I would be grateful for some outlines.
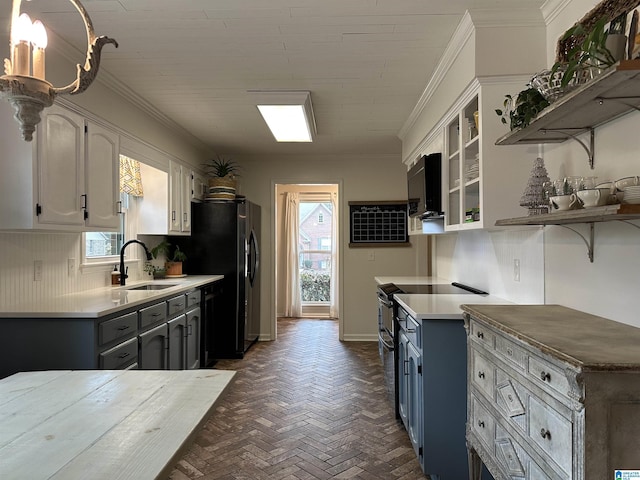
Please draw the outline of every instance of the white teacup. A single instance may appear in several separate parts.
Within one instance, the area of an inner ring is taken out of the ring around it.
[[[581,190],[576,193],[581,202],[584,207],[592,207],[606,205],[608,200],[609,192],[608,194],[608,189],[605,188],[601,189],[591,189]]]
[[[575,194],[566,195],[554,196],[550,197],[551,204],[553,209],[560,210],[569,210],[577,206],[577,198]]]

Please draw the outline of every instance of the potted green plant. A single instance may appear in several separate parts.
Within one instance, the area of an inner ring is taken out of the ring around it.
[[[218,155],[204,165],[205,171],[210,177],[208,181],[209,189],[207,197],[209,199],[231,200],[235,199],[237,183],[236,178],[238,175],[239,166],[232,160]]]
[[[165,264],[163,268],[159,267],[153,267],[159,270],[164,269],[166,276],[178,276],[183,274],[182,269],[182,263],[187,260],[186,254],[176,245],[175,249],[171,253],[171,244],[164,240],[161,241],[161,242],[150,250],[151,254],[155,260],[158,256],[163,255],[165,259]],[[156,277],[154,269],[154,278]]]
[[[530,87],[519,92],[515,99],[510,95],[505,95],[505,99],[503,103],[504,109],[495,109],[496,114],[500,116],[502,124],[508,124],[511,130],[527,127],[535,117],[550,104],[540,93],[537,89]]]
[[[561,41],[568,41],[572,36],[575,40],[575,46],[569,50],[565,60],[558,60],[551,69],[551,78],[558,71],[563,71],[561,82],[562,87],[575,86],[583,83],[618,61],[607,46],[607,39],[610,33],[605,29],[607,18],[600,18],[595,23],[590,31],[583,25],[579,23],[567,30],[563,36]]]

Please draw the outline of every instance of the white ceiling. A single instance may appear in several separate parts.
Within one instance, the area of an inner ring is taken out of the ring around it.
[[[103,49],[101,69],[114,78],[164,117],[190,132],[215,152],[226,154],[307,154],[400,153],[400,142],[397,135],[419,99],[461,18],[467,9],[494,10],[500,8],[539,7],[544,0],[81,0],[91,17],[97,35],[106,35],[119,41],[118,50],[109,45]],[[314,144],[276,144],[263,123],[248,90],[307,90],[311,92],[318,133]],[[80,16],[69,0],[34,0],[21,2],[23,8],[81,51],[85,52],[86,38]],[[4,0],[0,18],[9,18],[10,0]]]

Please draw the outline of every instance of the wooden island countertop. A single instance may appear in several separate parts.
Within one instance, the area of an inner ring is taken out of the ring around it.
[[[49,371],[17,373],[0,381],[0,479],[61,479],[119,479],[144,480],[167,477],[181,453],[213,410],[214,406],[235,375],[233,371],[201,369],[184,371],[153,371],[131,370],[105,371]]]

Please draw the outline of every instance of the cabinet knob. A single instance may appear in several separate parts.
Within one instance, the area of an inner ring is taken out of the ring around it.
[[[542,370],[540,376],[542,381],[546,381],[549,382],[551,377],[550,374]]]
[[[479,371],[478,374],[478,378],[483,379],[485,378],[485,373],[483,371]]]
[[[478,426],[482,428],[486,427],[485,426],[485,425],[484,421],[479,420],[478,422]]]
[[[551,439],[551,435],[550,431],[549,431],[544,428],[542,428],[540,432],[542,438]]]
[[[479,339],[483,339],[484,337],[484,333],[480,331],[477,332],[477,336]]]

